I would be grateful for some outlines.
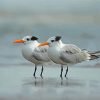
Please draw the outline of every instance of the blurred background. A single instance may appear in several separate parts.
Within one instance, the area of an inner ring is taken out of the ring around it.
[[[39,41],[45,41],[50,37],[56,35],[60,35],[62,36],[62,40],[66,43],[72,43],[77,45],[81,48],[84,49],[88,49],[89,51],[100,50],[100,45],[99,41],[100,33],[100,0],[0,0],[0,52],[1,50],[0,55],[0,64],[4,64],[5,60],[4,57],[12,57],[18,56],[19,58],[18,50],[20,50],[16,47],[12,45],[12,41],[15,39],[23,38],[23,36],[28,35],[33,35],[39,37]],[[6,62],[10,63],[7,58],[7,60]]]
[[[38,83],[39,87],[35,87],[36,83],[34,84],[35,80],[33,80],[33,78],[30,79],[32,76],[34,65],[29,62],[22,57],[21,54],[21,49],[22,45],[15,45],[11,42],[16,39],[20,39],[27,35],[31,35],[36,36],[39,38],[39,42],[46,41],[49,37],[57,35],[61,35],[62,37],[62,41],[65,43],[70,43],[74,44],[78,46],[82,49],[86,49],[89,51],[96,51],[100,50],[100,0],[0,0],[0,100],[8,100],[9,95],[4,95],[10,93],[11,97],[9,100],[13,100],[13,99],[18,100],[26,100],[28,99],[33,100],[33,98],[37,96],[36,100],[41,99],[41,98],[45,100],[46,95],[46,99],[53,96],[54,97],[49,100],[57,99],[66,100],[67,97],[68,99],[69,100],[75,100],[75,98],[80,100],[79,96],[86,99],[85,97],[89,97],[87,100],[95,98],[95,100],[98,96],[98,100],[100,100],[100,95],[99,97],[100,89],[100,80],[99,76],[100,72],[100,69],[91,69],[91,68],[91,67],[98,68],[100,67],[100,59],[89,62],[84,62],[74,66],[79,66],[79,68],[73,69],[75,68],[70,68],[70,71],[68,75],[69,78],[68,84],[65,80],[63,86],[61,89],[59,82],[56,78],[52,80],[45,80],[44,85],[44,86],[40,79]],[[60,68],[54,70],[51,68],[47,68],[44,76],[51,77],[59,77]],[[31,86],[30,87],[21,85],[24,84],[23,80],[27,80],[26,79],[27,76],[28,78],[27,82],[30,83],[31,80]],[[12,98],[12,94],[15,93],[15,97],[13,98]],[[40,99],[38,96],[38,93],[43,95],[40,95]],[[86,67],[83,69],[79,69],[83,67]],[[89,80],[93,80],[94,81],[89,81]],[[86,69],[89,67],[90,69]],[[16,92],[18,92],[17,96]],[[71,77],[72,80],[70,80]],[[57,97],[54,96],[57,95]],[[84,81],[81,80],[83,79]],[[20,98],[15,98],[18,97]]]

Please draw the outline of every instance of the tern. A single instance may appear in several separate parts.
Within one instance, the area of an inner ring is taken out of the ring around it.
[[[48,46],[43,46],[42,48],[37,46],[40,44],[37,40],[38,40],[38,38],[34,36],[26,36],[22,39],[19,39],[14,41],[14,43],[23,43],[22,52],[23,57],[27,60],[35,64],[35,69],[33,75],[36,79],[36,77],[35,73],[36,75],[37,65],[42,65],[41,72],[40,76],[41,76],[42,79],[44,77],[42,75],[43,71],[43,67],[44,63],[49,62],[50,62],[50,58],[48,56],[47,52]]]
[[[58,64],[62,65],[61,66],[61,72],[60,76],[62,79],[63,65],[67,65],[66,74],[65,72],[65,77],[67,76],[68,70],[68,66],[72,64],[75,64],[80,63],[84,61],[88,61],[99,58],[100,56],[100,51],[94,52],[90,52],[86,50],[82,50],[78,47],[76,45],[70,44],[64,44],[61,40],[61,36],[56,36],[49,38],[47,42],[42,42],[44,43],[39,44],[39,48],[41,46],[49,45],[48,52],[47,50],[49,58],[55,63]]]

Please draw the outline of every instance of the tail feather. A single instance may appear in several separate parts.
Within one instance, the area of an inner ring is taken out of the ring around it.
[[[95,51],[97,52],[89,53],[91,57],[90,61],[91,60],[93,60],[99,58],[100,58],[100,51]]]

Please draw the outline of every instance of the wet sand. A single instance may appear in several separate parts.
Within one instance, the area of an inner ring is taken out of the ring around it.
[[[99,76],[100,70],[99,68],[76,68],[70,67],[69,69],[68,78],[63,78],[62,81],[59,77],[60,69],[60,67],[46,67],[45,66],[43,75],[44,77],[42,80],[39,76],[40,71],[41,67],[38,67],[37,74],[37,79],[34,79],[34,77],[32,77],[32,72],[33,74],[34,67],[30,66],[12,66],[8,67],[4,66],[6,67],[0,67],[0,100],[57,100],[55,99],[62,100],[100,100],[100,80]]]

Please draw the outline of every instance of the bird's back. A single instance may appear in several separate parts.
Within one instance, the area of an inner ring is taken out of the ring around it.
[[[63,61],[67,63],[74,64],[75,63],[79,63],[83,61],[91,59],[90,58],[90,56],[87,51],[83,51],[79,48],[76,46],[72,44],[67,44],[63,46],[60,53],[60,57],[62,60]]]

